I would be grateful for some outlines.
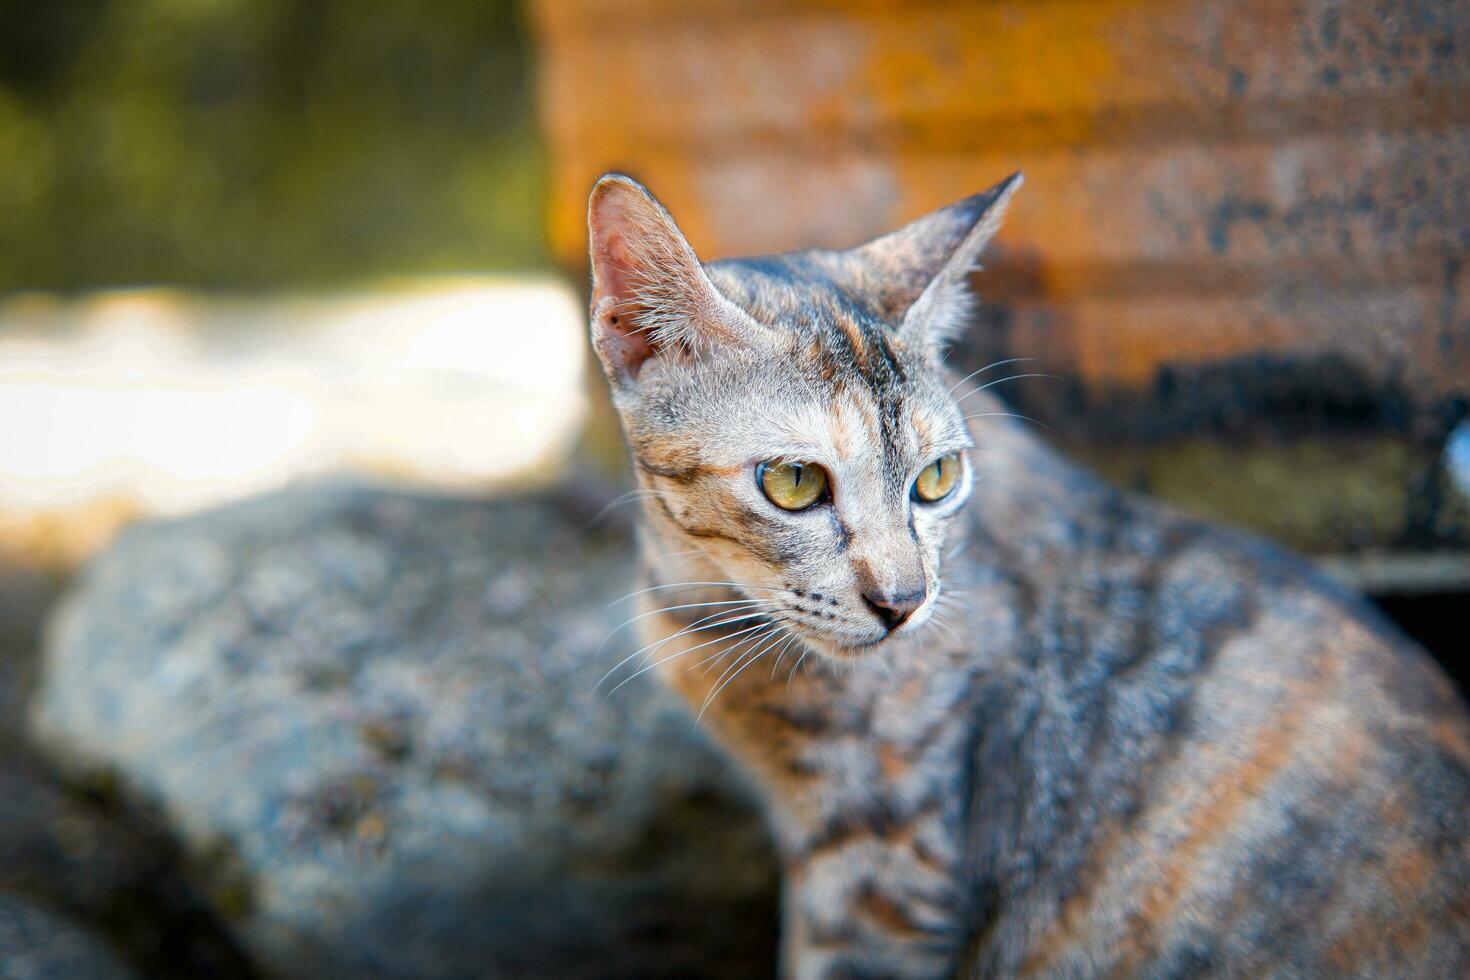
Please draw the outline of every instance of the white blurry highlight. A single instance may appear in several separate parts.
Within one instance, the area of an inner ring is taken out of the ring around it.
[[[479,486],[554,465],[565,455],[583,420],[583,316],[569,288],[553,280],[474,277],[414,282],[368,294],[255,300],[206,299],[164,291],[122,291],[75,302],[22,296],[0,306],[0,512],[53,511],[109,499],[135,512],[177,514],[312,474],[348,470],[397,477],[432,486]]]

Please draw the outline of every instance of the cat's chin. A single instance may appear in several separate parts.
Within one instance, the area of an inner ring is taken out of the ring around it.
[[[898,630],[874,637],[854,639],[835,634],[809,634],[802,637],[804,643],[818,654],[837,661],[850,662],[881,656],[910,643],[924,634],[930,617],[924,614],[919,620]]]
[[[803,638],[806,644],[820,655],[839,661],[851,662],[881,655],[907,639],[907,635],[888,634],[869,640],[851,640],[829,636],[809,636]]]

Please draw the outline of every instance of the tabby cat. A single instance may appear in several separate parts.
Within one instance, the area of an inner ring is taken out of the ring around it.
[[[1321,975],[1470,976],[1470,725],[1458,693],[1430,660],[1360,601],[1275,547],[1117,492],[1057,456],[984,390],[998,372],[963,382],[943,365],[945,346],[968,316],[967,278],[1020,180],[1019,175],[860,247],[701,263],[664,208],[633,179],[604,176],[591,193],[592,338],[608,379],[643,494],[640,545],[647,576],[641,622],[650,645],[625,662],[624,680],[651,669],[679,692],[760,789],[784,864],[782,973],[790,977]]]

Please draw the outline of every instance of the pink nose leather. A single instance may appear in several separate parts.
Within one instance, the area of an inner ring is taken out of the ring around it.
[[[896,595],[873,592],[863,594],[864,602],[890,632],[902,625],[924,602],[926,595],[923,589],[906,595]]]

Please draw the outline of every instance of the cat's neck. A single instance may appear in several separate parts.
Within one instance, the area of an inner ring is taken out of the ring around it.
[[[662,588],[676,583],[720,581],[712,565],[664,559],[650,527],[643,548],[650,590],[641,595],[644,632],[662,680],[684,699],[700,723],[758,785],[785,870],[783,973],[793,976],[822,975],[843,947],[816,941],[838,924],[882,918],[844,941],[947,973],[972,916],[969,892],[963,887],[969,746],[979,711],[973,701],[983,691],[972,650],[898,647],[884,655],[841,664],[770,632],[741,605],[675,608],[690,602],[742,602],[729,586],[703,587],[696,599],[686,598],[690,590]],[[848,871],[857,853],[890,870],[881,881],[854,887]],[[934,906],[910,907],[914,895],[927,896]]]

